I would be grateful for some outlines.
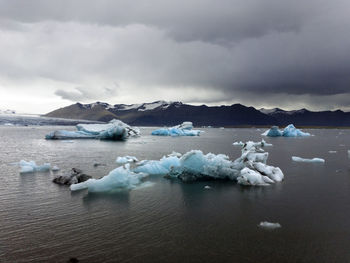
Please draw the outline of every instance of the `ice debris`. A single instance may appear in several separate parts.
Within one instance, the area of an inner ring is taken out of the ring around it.
[[[108,192],[120,189],[132,189],[141,184],[143,178],[147,177],[147,174],[141,173],[135,173],[130,170],[130,165],[126,164],[125,166],[121,166],[113,170],[107,175],[99,179],[90,179],[86,181],[81,183],[73,184],[70,187],[71,191],[75,191],[84,189],[88,189],[89,192]]]
[[[180,157],[174,156],[165,156],[158,161],[152,160],[139,162],[133,171],[137,173],[141,172],[151,175],[165,175],[168,177],[178,178],[184,181],[193,181],[201,179],[227,179],[232,180],[244,185],[266,185],[282,181],[284,176],[280,168],[267,165],[266,162],[269,154],[261,148],[265,145],[264,141],[256,142],[248,141],[242,147],[242,156],[234,161],[230,161],[228,156],[221,154],[216,155],[211,153],[205,154],[199,150],[193,150],[186,153]]]
[[[121,164],[123,164],[136,162],[139,160],[136,157],[132,156],[125,156],[123,157],[117,157],[116,162],[116,163]]]
[[[211,187],[207,185],[203,188],[206,189],[211,189]]]
[[[338,152],[337,151],[331,150],[327,152],[331,153],[329,154],[333,154]]]
[[[50,170],[51,168],[51,167],[50,163],[45,163],[42,165],[38,165],[33,161],[28,161],[22,160],[18,163],[21,169],[20,172],[21,174],[26,173],[42,172],[46,172]]]
[[[114,140],[124,140],[131,136],[137,136],[140,134],[140,130],[138,128],[132,127],[126,124],[119,120],[113,119],[109,123],[105,124],[78,124],[76,127],[78,131],[72,131],[60,130],[54,131],[46,135],[46,139],[56,139],[60,140],[71,139],[91,139]]]
[[[314,158],[310,159],[304,158],[293,156],[292,155],[292,160],[296,162],[301,162],[316,163],[324,163],[325,161],[324,159],[320,158]]]
[[[54,171],[59,171],[61,169],[57,166],[53,166],[51,170]]]
[[[292,124],[290,124],[282,130],[280,130],[278,126],[272,126],[269,130],[265,131],[262,135],[272,137],[277,137],[281,136],[286,137],[301,137],[310,136],[310,133],[303,132],[299,129],[295,128],[296,127]]]
[[[202,131],[198,130],[193,130],[193,126],[192,122],[184,122],[181,124],[173,127],[167,128],[162,128],[152,131],[151,135],[168,136],[199,136]]]
[[[82,170],[76,168],[72,168],[71,172],[69,174],[65,174],[57,175],[53,180],[54,183],[65,185],[69,185],[83,182],[93,177],[89,176],[91,175],[87,175],[82,172]]]
[[[350,150],[348,150],[348,157],[350,160]]]
[[[281,228],[281,225],[278,223],[273,223],[265,221],[261,222],[259,222],[261,223],[257,226],[268,229],[272,229]]]

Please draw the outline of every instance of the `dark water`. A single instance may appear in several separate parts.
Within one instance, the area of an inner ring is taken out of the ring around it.
[[[85,192],[71,193],[69,188],[51,183],[53,175],[49,173],[19,175],[18,168],[9,164],[23,159],[34,160],[38,163],[49,162],[65,170],[77,167],[96,177],[103,176],[115,167],[116,156],[133,155],[140,159],[158,159],[172,151],[185,152],[195,148],[205,152],[224,153],[234,159],[240,156],[240,149],[231,145],[233,141],[260,140],[262,131],[255,129],[205,129],[206,133],[199,137],[151,137],[149,128],[142,129],[143,136],[126,142],[107,142],[91,140],[84,140],[67,143],[60,141],[44,141],[44,135],[57,127],[0,127],[0,180],[0,262],[66,262],[72,257],[78,258],[80,262],[350,262],[350,161],[347,156],[347,151],[350,147],[350,130],[307,130],[316,136],[308,138],[267,138],[274,146],[266,149],[270,154],[268,163],[280,167],[286,176],[282,183],[266,187],[245,187],[229,182],[202,182],[187,184],[158,177],[149,178],[153,186],[126,192],[110,194],[89,194]],[[326,159],[326,164],[298,163],[292,162],[291,155],[308,158],[318,157]],[[265,230],[256,226],[262,221],[279,222],[283,227],[275,230]],[[94,168],[93,164],[99,162],[107,165]],[[206,184],[213,188],[209,190],[203,189]],[[336,154],[329,154],[329,150],[336,150]]]

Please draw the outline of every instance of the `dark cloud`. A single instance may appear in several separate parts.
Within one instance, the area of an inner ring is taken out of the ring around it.
[[[112,103],[117,102],[133,103],[161,99],[216,104],[237,102],[267,106],[281,106],[282,101],[292,109],[291,100],[296,105],[318,108],[350,107],[344,98],[348,98],[350,93],[350,36],[348,32],[350,21],[348,14],[350,2],[343,0],[327,1],[323,0],[297,1],[265,0],[224,0],[220,1],[204,0],[199,1],[189,0],[170,1],[160,0],[121,1],[104,0],[96,1],[74,0],[51,1],[43,0],[0,0],[0,49],[7,51],[0,54],[0,87],[9,91],[26,92],[29,82],[31,87],[35,84],[38,90],[48,90],[59,98],[73,101],[106,100]]]

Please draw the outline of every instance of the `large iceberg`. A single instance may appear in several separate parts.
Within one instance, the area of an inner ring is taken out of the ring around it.
[[[281,136],[286,137],[301,137],[310,136],[310,133],[308,133],[304,132],[299,129],[295,128],[296,127],[292,124],[290,124],[282,130],[280,130],[278,126],[274,126],[269,129],[270,130],[265,131],[262,135],[272,137],[277,137]]]
[[[145,161],[139,162],[133,171],[139,174],[139,172],[151,175],[164,175],[181,179],[183,181],[193,181],[201,179],[226,179],[236,181],[240,184],[245,185],[268,185],[273,183],[282,181],[284,176],[280,168],[267,165],[266,161],[268,157],[268,153],[263,151],[264,141],[256,143],[249,141],[242,146],[242,156],[234,161],[229,160],[228,156],[221,154],[216,155],[211,153],[205,154],[199,150],[193,150],[179,157],[174,155],[165,156],[158,161]]]
[[[113,119],[109,123],[105,124],[78,124],[76,127],[78,131],[72,131],[60,130],[52,132],[46,135],[46,139],[91,139],[114,140],[124,140],[131,136],[137,136],[140,134],[140,130],[138,128],[132,127],[126,124],[119,120]]]
[[[50,171],[51,167],[50,163],[45,163],[42,165],[38,165],[34,162],[36,161],[28,161],[22,160],[18,163],[21,169],[20,172],[21,174],[28,173],[41,172],[45,172]]]
[[[121,166],[113,170],[107,175],[99,179],[90,179],[84,182],[73,184],[70,187],[71,191],[75,191],[84,189],[88,189],[89,192],[109,192],[121,189],[132,189],[141,184],[143,178],[147,177],[147,174],[141,173],[135,173],[130,170],[130,165],[126,164],[125,166]]]
[[[181,124],[173,127],[167,128],[162,128],[152,131],[151,135],[166,136],[199,136],[201,132],[200,130],[193,130],[193,126],[192,122],[184,122]]]

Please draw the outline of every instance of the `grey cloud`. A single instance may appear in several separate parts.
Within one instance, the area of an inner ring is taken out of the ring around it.
[[[60,98],[76,101],[100,100],[105,99],[112,103],[124,97],[135,99],[124,103],[142,102],[144,95],[153,96],[154,100],[167,98],[199,103],[226,103],[237,102],[264,105],[278,105],[278,101],[298,100],[298,105],[309,105],[314,108],[349,107],[343,98],[350,94],[350,36],[348,32],[350,21],[348,14],[350,3],[344,0],[329,1],[321,0],[304,1],[258,0],[189,1],[141,0],[136,3],[132,1],[92,1],[74,0],[50,1],[44,0],[0,1],[0,49],[7,51],[0,54],[0,80],[9,78],[14,82],[36,82],[40,86],[43,79],[52,81],[51,90]],[[12,85],[12,89],[24,89],[25,85]],[[160,97],[159,89],[163,90]]]

